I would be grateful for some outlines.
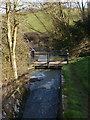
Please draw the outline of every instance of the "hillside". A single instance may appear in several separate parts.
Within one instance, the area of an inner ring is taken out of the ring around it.
[[[54,29],[52,18],[51,19],[50,13],[54,12],[53,11],[53,9],[56,10],[58,10],[58,6],[57,6],[54,8],[48,8],[48,11],[43,9],[36,11],[29,9],[30,10],[25,10],[25,12],[23,11],[21,15],[18,15],[18,16],[20,23],[20,27],[21,25],[23,29],[24,26],[24,29],[22,30],[29,32],[35,32],[33,31],[42,32],[47,32],[46,30],[47,29],[48,31],[52,31],[52,29]],[[72,25],[73,23],[73,21],[78,21],[81,17],[80,18],[80,13],[78,13],[78,9],[73,9],[69,10],[67,9],[63,9],[63,13],[66,14],[67,17],[69,14],[69,20],[70,18],[69,22],[71,22],[68,24]],[[43,25],[44,23],[45,27]],[[67,18],[66,20],[68,20]],[[46,26],[46,29],[45,28]]]
[[[49,42],[46,45],[45,42],[47,41],[51,41],[50,42],[54,39],[55,35],[54,37],[55,34],[53,34],[54,28],[53,22],[50,16],[48,16],[50,15],[45,13],[45,10],[36,11],[32,10],[32,12],[30,11],[26,11],[24,15],[23,14],[19,15],[18,13],[17,17],[19,21],[19,31],[17,39],[17,43],[16,52],[17,58],[18,74],[20,75],[25,72],[25,71],[28,67],[28,65],[27,65],[29,60],[28,53],[29,55],[29,50],[25,41],[24,36],[25,33],[33,32],[34,35],[34,32],[40,33],[40,36],[38,38],[36,37],[39,41],[35,45],[35,40],[34,42],[34,46],[38,48],[38,43],[40,43],[39,46],[40,47],[44,46],[43,47],[43,48],[47,45],[49,47],[51,47]],[[12,75],[10,71],[12,71],[10,67],[9,53],[7,39],[6,41],[6,36],[2,36],[3,40],[2,42],[3,44],[3,81],[7,81],[11,79],[9,78],[12,78]],[[85,54],[89,55],[90,45],[90,44],[87,37],[85,40],[84,40],[79,44],[72,49],[71,47],[70,51],[70,55],[73,56],[79,56],[79,55],[83,56]],[[63,9],[63,12],[70,15],[71,13],[69,24],[72,25],[75,23],[72,21],[77,21],[79,18],[80,17],[77,9],[73,9],[69,11],[66,10],[68,9]],[[53,10],[53,9],[49,9],[51,13]],[[64,41],[65,37],[64,37],[62,41]],[[65,44],[67,44],[67,41],[65,41]],[[45,34],[43,37],[42,33]],[[58,9],[58,6],[57,8],[54,9]],[[32,40],[34,40],[33,37]],[[60,40],[59,38],[58,42]],[[73,41],[72,39],[71,43]],[[48,37],[49,34],[49,39]],[[61,45],[62,47],[62,42]],[[55,42],[57,42],[56,40]],[[45,46],[43,45],[45,44]],[[81,55],[82,53],[83,55]],[[22,64],[21,62],[22,60]],[[60,50],[60,47],[59,48]]]
[[[39,12],[31,13],[32,12],[28,13],[26,14],[28,15],[20,16],[20,24],[22,28],[25,28],[23,30],[27,32],[35,32],[33,31],[38,32],[46,32],[46,29],[47,29],[49,32],[52,28],[52,20],[44,13],[42,12],[44,11],[37,11]],[[45,30],[45,26],[46,28]]]
[[[47,14],[47,10],[33,11],[28,10],[24,13],[28,13],[24,15],[18,15],[18,16],[20,23],[20,28],[22,29],[23,33],[36,32],[41,34],[42,37],[42,33],[48,33],[49,39],[53,40],[55,36],[54,33],[54,31],[55,27],[54,29],[53,19],[51,18],[50,13],[55,12],[53,11],[58,9],[58,6],[53,9],[55,10],[51,9],[47,9],[49,10],[48,12],[49,14]],[[76,56],[85,52],[85,54],[88,54],[90,45],[86,46],[88,45],[85,45],[89,43],[87,36],[86,38],[84,34],[82,34],[83,32],[82,26],[78,26],[76,27],[76,21],[81,20],[81,14],[79,10],[75,8],[76,9],[65,9],[67,8],[63,9],[63,14],[65,14],[67,16],[65,20],[67,22],[68,21],[69,23],[70,28],[70,32],[72,32],[72,34],[71,38],[68,36],[63,37],[62,40],[63,42],[65,38],[66,39],[67,39],[64,44],[68,43],[68,45],[70,41],[72,43],[70,43],[72,48],[69,48],[73,50],[70,50],[70,54],[72,55],[76,54]],[[55,43],[59,41],[60,39],[59,37],[59,40],[55,41]],[[81,27],[81,31],[79,30],[80,28],[78,27]],[[67,34],[66,30],[64,33]],[[74,51],[77,51],[78,49],[78,53]],[[69,22],[68,19],[68,18],[69,16]],[[74,28],[75,26],[76,28]],[[83,35],[80,35],[81,34]],[[79,42],[80,41],[82,42]],[[61,43],[62,45],[62,42]],[[56,47],[57,49],[57,46]],[[59,47],[60,49],[60,46]]]
[[[86,39],[82,39],[84,40],[79,44],[74,47],[72,47],[74,48],[70,50],[70,53],[72,57],[79,57],[77,56],[81,57],[86,56],[90,56],[90,43],[89,38],[84,38]]]

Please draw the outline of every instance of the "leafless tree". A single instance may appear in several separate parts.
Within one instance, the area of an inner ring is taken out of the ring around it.
[[[86,19],[87,15],[86,9],[85,8],[88,3],[88,0],[84,3],[84,0],[80,0],[82,1],[80,2],[77,0],[76,0],[75,4],[76,2],[76,6],[79,10],[81,17],[83,21]]]
[[[17,71],[16,59],[15,52],[16,45],[17,33],[18,25],[17,21],[15,17],[16,7],[17,7],[17,3],[15,0],[13,3],[13,11],[12,8],[12,2],[11,4],[10,0],[7,0],[6,3],[6,8],[7,22],[7,33],[8,43],[10,54],[10,58],[13,71],[14,75],[14,78],[17,79],[18,78]],[[13,19],[12,17],[13,15]]]
[[[26,7],[23,3],[22,0],[16,0],[10,1],[12,0],[5,0],[7,1],[3,1],[3,3],[2,7],[0,6],[3,10],[4,9],[5,14],[6,12],[6,20],[7,30],[6,28],[7,32],[6,35],[7,33],[7,39],[9,51],[10,57],[11,66],[13,71],[14,78],[17,79],[18,77],[17,69],[16,56],[16,47],[17,35],[19,22],[17,16],[17,12]],[[21,1],[22,4],[20,4]]]

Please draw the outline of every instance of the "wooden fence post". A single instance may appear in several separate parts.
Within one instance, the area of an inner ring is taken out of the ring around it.
[[[47,67],[49,64],[49,53],[47,51]]]
[[[66,52],[66,56],[67,64],[69,63],[69,53],[67,48]]]

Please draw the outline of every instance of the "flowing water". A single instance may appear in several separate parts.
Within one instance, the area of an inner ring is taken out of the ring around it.
[[[51,70],[47,69],[49,70],[41,70],[37,72],[33,73],[33,75],[29,77],[32,78],[36,78],[41,79],[40,81],[32,82],[31,81],[29,87],[30,93],[27,98],[26,104],[25,105],[25,109],[24,109],[22,118],[43,118],[41,119],[46,118],[55,118],[57,117],[58,105],[59,100],[58,97],[58,92],[60,88],[60,77],[61,79],[60,75],[60,73],[61,75],[60,70]]]

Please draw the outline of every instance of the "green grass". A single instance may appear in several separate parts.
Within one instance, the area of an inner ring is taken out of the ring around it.
[[[45,14],[41,11],[40,11],[36,13],[35,13],[38,17],[38,18],[32,13],[30,13],[24,16],[21,16],[20,21],[22,25],[25,25],[23,26],[28,32],[32,32],[36,30],[41,32],[46,32],[46,29],[45,28],[46,27],[48,30],[51,30],[52,28],[52,20]],[[43,24],[46,26],[44,28],[44,26],[42,24],[43,22]],[[35,30],[31,29],[31,27],[35,29]],[[40,20],[41,22],[42,20],[42,22],[41,24]],[[30,25],[32,26],[29,26]]]
[[[52,19],[50,17],[48,13],[48,15],[43,12],[45,11],[39,11],[35,13],[38,17],[40,20],[40,21],[39,21],[36,16],[32,13],[27,13],[27,15],[21,16],[23,15],[18,16],[20,23],[22,27],[25,32],[34,32],[36,30],[42,32],[46,32],[46,30],[44,26],[41,24],[44,23],[44,24],[48,30],[49,31],[53,30],[53,26],[54,27],[52,23]],[[72,25],[74,24],[73,20],[76,21],[80,19],[80,16],[78,11],[80,11],[78,9],[74,9],[70,10],[70,12],[67,11],[69,10],[65,9],[63,11],[66,15],[67,16],[68,16],[68,12],[70,14],[69,17],[70,21],[69,21],[71,26]],[[68,20],[66,17],[66,22]],[[31,28],[31,27],[35,29],[34,30],[32,29]],[[52,9],[51,12],[53,11]],[[42,23],[40,22],[41,21],[42,21]],[[57,8],[58,10],[58,7]]]
[[[65,101],[67,105],[66,109],[65,107],[65,112],[64,114],[65,118],[87,118],[88,116],[88,93],[90,89],[89,87],[88,89],[88,62],[90,59],[90,57],[82,57],[84,58],[80,58],[71,60],[70,64],[67,64],[69,65],[63,67],[63,70],[66,83],[66,88],[64,88],[64,92],[67,97],[67,99]]]

